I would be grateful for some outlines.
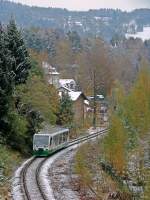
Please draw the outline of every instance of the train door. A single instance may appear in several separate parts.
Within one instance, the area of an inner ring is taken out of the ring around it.
[[[69,132],[66,132],[66,142],[69,142]]]
[[[65,131],[62,135],[63,140],[62,138],[64,144],[66,141],[66,135]]]
[[[58,137],[58,145],[62,144],[61,143],[61,134],[59,134]]]
[[[50,151],[53,147],[53,139],[54,138],[50,137],[49,148]]]

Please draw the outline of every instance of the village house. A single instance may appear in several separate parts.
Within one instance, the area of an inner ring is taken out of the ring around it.
[[[74,79],[61,79],[59,80],[60,86],[65,87],[73,91],[76,91],[76,87],[77,87],[76,83]]]
[[[67,95],[68,93],[72,91],[73,90],[71,90],[68,88],[64,86],[60,86],[58,90],[59,90],[59,96],[62,97],[63,95]]]
[[[74,120],[79,122],[81,123],[85,122],[84,121],[87,117],[90,112],[88,111],[90,111],[90,107],[89,102],[86,96],[80,91],[72,91],[66,87],[62,86],[59,89],[59,95],[60,97],[65,94],[68,94],[73,103],[74,119]]]
[[[59,80],[59,76],[61,74],[56,71],[56,68],[53,67],[46,62],[44,62],[42,63],[45,75],[47,80],[50,85],[54,85],[57,89],[60,87]]]
[[[85,94],[79,91],[73,92],[75,91],[70,91],[72,92],[68,92],[68,94],[73,103],[74,120],[77,124],[83,124],[85,119],[86,113],[85,115],[86,111],[85,101],[87,101],[87,99],[85,95],[83,95]]]
[[[90,106],[87,98],[82,91],[76,91],[77,87],[77,85],[74,79],[61,79],[59,78],[60,74],[57,72],[56,68],[52,67],[52,66],[45,62],[43,62],[43,67],[45,74],[46,77],[49,84],[55,86],[58,91],[60,98],[65,94],[68,94],[73,103],[74,120],[76,123],[77,124],[83,124],[85,119],[86,119],[89,109]]]

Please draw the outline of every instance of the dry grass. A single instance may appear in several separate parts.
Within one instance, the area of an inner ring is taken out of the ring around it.
[[[7,200],[11,199],[10,197],[11,179],[15,170],[16,170],[18,166],[22,161],[23,159],[19,153],[10,149],[6,146],[0,144],[0,166],[1,170],[0,175],[1,179],[0,180],[0,200]]]

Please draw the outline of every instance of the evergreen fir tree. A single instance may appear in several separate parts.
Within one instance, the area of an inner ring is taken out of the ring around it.
[[[18,31],[17,27],[14,20],[12,19],[11,19],[7,27],[7,41],[8,49],[10,50],[11,56],[13,59],[14,60],[13,65],[13,71],[15,75],[15,83],[16,85],[21,83],[25,83],[26,80],[28,76],[29,70],[31,68],[30,61],[27,49],[26,50],[25,44],[21,35],[20,31]]]
[[[60,110],[58,116],[58,124],[61,125],[65,125],[70,126],[72,124],[73,120],[73,106],[72,101],[68,95],[64,94],[62,97],[60,104]]]
[[[12,95],[14,84],[14,82],[12,70],[13,61],[10,55],[10,53],[6,46],[5,33],[1,25],[0,26],[0,135],[5,135],[8,131],[9,127],[7,117],[10,107],[12,99]]]
[[[67,34],[70,41],[72,45],[72,49],[74,53],[80,52],[82,49],[81,41],[80,37],[76,31],[71,32],[70,30]]]
[[[11,57],[10,53],[6,46],[5,33],[3,30],[2,26],[0,24],[0,109],[1,117],[7,113],[9,106],[10,98],[12,93],[13,87],[13,73],[12,71],[13,61]]]

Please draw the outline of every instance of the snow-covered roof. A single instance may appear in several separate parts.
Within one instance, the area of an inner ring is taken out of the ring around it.
[[[70,84],[72,81],[75,85],[75,83],[74,79],[60,79],[59,81],[60,85],[65,86],[63,85]]]
[[[53,72],[49,72],[49,74],[53,75],[57,75],[61,74],[56,71],[51,71]]]
[[[46,68],[50,70],[54,70],[55,68],[47,62],[42,62],[43,69],[44,68]]]
[[[61,74],[57,72],[56,68],[49,64],[50,63],[44,62],[42,64],[44,69],[45,68],[46,69],[48,74],[54,75],[58,75]]]
[[[89,105],[89,101],[88,100],[84,100],[84,103],[87,105]]]
[[[126,33],[128,34],[125,35],[127,39],[131,37],[136,38],[141,38],[143,41],[148,40],[150,39],[150,27],[148,27],[144,26],[143,29],[144,30],[140,32],[136,32],[135,34]]]
[[[80,92],[76,92],[72,91],[67,94],[70,96],[70,97],[72,101],[76,101],[82,93],[83,92],[78,91]]]
[[[60,86],[59,89],[63,88],[64,89],[68,91],[69,92],[73,91],[67,87],[63,86]]]
[[[102,95],[96,95],[96,97],[100,99],[104,99],[104,96]],[[89,100],[94,99],[94,96],[89,96],[88,98]]]
[[[102,95],[97,95],[97,97],[101,98],[99,99],[104,99],[104,96]]]

